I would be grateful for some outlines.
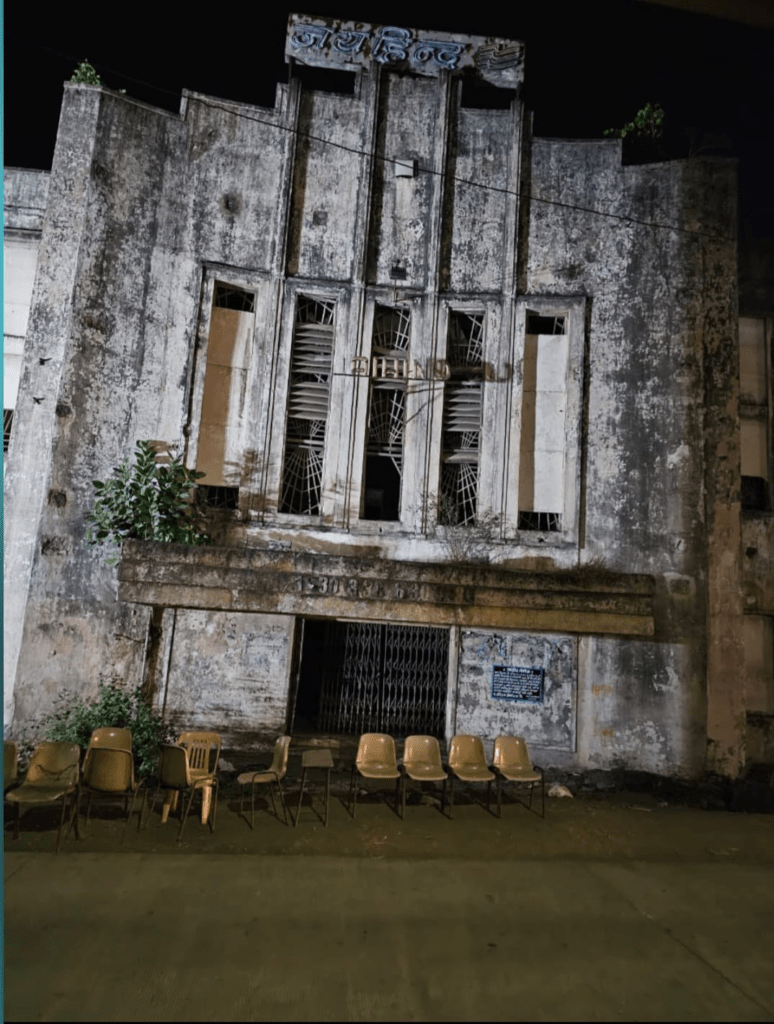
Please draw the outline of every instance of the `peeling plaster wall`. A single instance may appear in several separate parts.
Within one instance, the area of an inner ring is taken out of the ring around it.
[[[573,752],[575,748],[576,716],[577,642],[573,637],[550,634],[498,633],[462,630],[454,731],[459,734],[479,735],[492,745],[498,735],[520,735],[528,742],[533,756],[539,751],[554,757],[557,752]],[[545,668],[543,704],[529,704],[496,699],[491,696],[492,665]]]
[[[404,301],[412,311],[411,359],[424,364],[443,350],[446,305],[487,310],[481,491],[484,508],[507,517],[506,539],[487,545],[491,562],[516,570],[606,569],[654,577],[652,640],[588,634],[578,620],[536,626],[502,613],[507,664],[546,664],[546,702],[540,709],[492,701],[488,693],[493,652],[480,653],[490,634],[464,601],[431,614],[482,628],[464,635],[459,657],[456,731],[518,732],[565,763],[606,768],[622,761],[652,770],[694,773],[703,767],[708,737],[713,765],[733,774],[743,762],[743,688],[736,686],[741,614],[735,250],[733,236],[735,175],[731,161],[701,160],[623,167],[619,142],[522,141],[521,105],[486,111],[461,108],[458,81],[375,72],[359,75],[354,96],[303,92],[297,80],[279,88],[272,111],[186,93],[179,117],[96,87],[66,85],[17,411],[17,460],[7,479],[6,716],[22,722],[46,712],[60,687],[94,693],[100,679],[118,677],[135,686],[148,675],[148,625],[156,611],[118,600],[116,574],[83,539],[94,488],[142,437],[174,443],[195,461],[209,302],[216,278],[256,292],[256,328],[248,375],[239,515],[212,519],[218,541],[236,551],[279,542],[295,550],[376,559],[385,578],[395,562],[451,563],[450,546],[423,521],[423,504],[437,492],[442,425],[441,384],[426,380],[408,397],[402,523],[359,521],[368,380],[352,378],[351,359],[367,348],[374,301]],[[293,617],[265,604],[238,611],[178,611],[164,695],[174,721],[244,731],[284,728]],[[519,534],[517,505],[523,309],[553,307],[571,308],[577,347],[572,415],[582,426],[571,507],[581,511],[567,536]],[[334,377],[321,518],[313,523],[277,515],[295,294],[323,295],[337,301]],[[524,172],[533,202],[456,181],[469,177],[518,193]],[[272,653],[267,663],[251,662],[245,637],[253,635]],[[336,600],[314,597],[315,614],[336,614]],[[395,160],[417,163],[416,176],[395,176]],[[701,235],[647,225],[673,225]]]
[[[269,736],[284,732],[286,727],[291,647],[294,621],[291,617],[225,613],[180,609],[177,613],[163,703],[165,715],[175,729],[212,729],[215,722],[226,746],[233,742],[249,743],[252,736]]]

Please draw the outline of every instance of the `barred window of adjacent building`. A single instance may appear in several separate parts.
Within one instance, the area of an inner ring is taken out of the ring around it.
[[[243,423],[248,369],[254,328],[255,297],[252,292],[221,282],[215,282],[209,331],[196,463],[196,470],[205,474],[200,482],[201,494],[208,506],[234,510],[238,504],[239,483],[242,470]]]
[[[365,466],[364,497],[362,518],[367,520],[396,521],[400,519],[401,492],[403,473],[406,383],[406,368],[409,355],[410,333],[410,310],[398,307],[394,308],[377,304],[375,308],[372,341],[372,379],[370,388]]]
[[[438,521],[444,525],[474,525],[478,511],[478,481],[483,385],[483,368],[484,314],[450,310],[447,333],[447,360],[450,375],[444,386],[444,398],[441,483]]]
[[[4,409],[4,427],[3,448],[4,454],[7,454],[9,447],[13,418],[13,409]]]
[[[519,477],[518,529],[522,530],[558,532],[562,530],[562,513],[565,502],[565,424],[569,343],[565,316],[543,316],[527,311],[524,355]]]
[[[299,296],[292,341],[287,423],[279,512],[291,514],[319,515],[321,511],[322,476],[331,381],[335,323],[335,302]]]

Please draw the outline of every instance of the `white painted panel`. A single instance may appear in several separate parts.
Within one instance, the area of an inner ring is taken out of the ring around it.
[[[564,497],[564,452],[536,452],[534,464],[534,496],[531,511],[561,513],[563,509]]]
[[[535,399],[535,451],[556,451],[563,452],[565,447],[565,412],[566,400],[564,392],[537,392]]]
[[[741,475],[768,479],[766,424],[764,420],[754,420],[742,419],[740,425],[741,457]]]
[[[4,396],[3,409],[14,409],[16,404],[21,368],[21,356],[6,352],[4,352],[3,367],[3,388]]]
[[[565,335],[540,335],[538,339],[537,354],[536,391],[564,392],[566,388],[566,379],[569,349],[569,337]]]
[[[739,325],[740,357],[740,390],[743,400],[763,405],[767,403],[765,338],[765,320],[758,318],[740,318]]]

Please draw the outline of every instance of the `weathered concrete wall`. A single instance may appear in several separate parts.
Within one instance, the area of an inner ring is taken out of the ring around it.
[[[497,633],[462,630],[457,693],[452,695],[456,708],[454,729],[455,733],[479,735],[492,745],[498,735],[520,735],[528,742],[532,755],[546,755],[553,764],[558,752],[574,753],[576,744],[577,641],[574,637],[551,634]],[[545,669],[542,704],[529,704],[492,698],[492,668],[494,664]]]
[[[654,770],[694,772],[703,766],[707,731],[720,752],[712,763],[733,773],[741,763],[740,700],[733,688],[740,619],[734,248],[733,235],[733,168],[724,160],[621,167],[619,144],[533,140],[522,152],[522,106],[485,111],[462,108],[457,81],[382,72],[375,67],[359,75],[354,96],[303,92],[297,80],[279,89],[273,111],[187,94],[180,118],[95,87],[66,86],[22,387],[22,463],[42,468],[35,478],[13,475],[8,490],[8,580],[19,605],[5,660],[20,722],[46,710],[61,685],[94,691],[100,678],[148,679],[148,628],[156,606],[180,606],[164,691],[170,714],[209,724],[281,728],[293,615],[377,616],[503,633],[518,659],[549,651],[552,702],[545,717],[473,703],[482,683],[467,645],[460,650],[462,711],[470,728],[493,736],[510,722],[575,763],[605,767],[623,760]],[[210,531],[235,555],[276,542],[293,549],[275,580],[260,582],[274,563],[234,565],[213,549],[193,549],[175,569],[160,560],[146,580],[126,563],[118,602],[116,573],[83,540],[93,487],[145,437],[176,444],[195,466],[211,299],[216,279],[255,293],[255,335],[245,370],[244,452],[238,512],[210,517]],[[412,317],[410,360],[425,368],[445,350],[448,311],[461,307],[486,314],[479,510],[494,517],[498,528],[463,549],[462,562],[483,558],[506,569],[556,574],[556,587],[514,598],[520,587],[452,566],[459,553],[435,523],[442,437],[442,381],[427,373],[408,384],[401,519],[390,523],[360,520],[369,380],[352,373],[352,358],[369,355],[376,302],[407,305]],[[567,311],[573,350],[567,394],[574,427],[566,533],[517,529],[524,317],[530,311]],[[278,514],[296,295],[312,295],[338,303],[320,518]],[[278,637],[272,681],[236,642],[249,634]],[[631,581],[612,595],[589,579],[577,589],[557,572],[585,566]],[[379,595],[325,589],[354,579],[385,587]],[[525,168],[534,202],[516,207]],[[395,175],[395,161],[416,162],[415,176]],[[427,564],[459,577],[453,581],[434,577]],[[237,669],[249,683],[230,692]]]
[[[174,633],[166,678],[156,699],[170,722],[177,731],[188,729],[219,730],[225,745],[248,745],[251,737],[281,734],[286,728],[291,649],[294,621],[291,617],[209,612],[181,609],[175,615]]]

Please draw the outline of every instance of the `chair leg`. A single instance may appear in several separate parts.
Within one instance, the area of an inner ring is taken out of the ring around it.
[[[454,792],[455,780],[453,774],[450,779],[450,791],[449,814],[449,819],[452,820],[453,818]]]
[[[501,777],[502,776],[498,775],[496,780],[497,790],[497,817],[501,819],[501,798],[502,782]]]
[[[304,768],[302,772],[302,779],[295,819],[293,827],[297,827],[301,809],[303,796],[308,768]]]
[[[182,815],[180,827],[177,839],[180,843],[184,826],[193,801],[196,789],[193,786],[190,791],[189,799],[185,805],[185,808]]]
[[[66,792],[62,797],[62,807],[56,845],[55,849],[55,853],[58,854],[60,848],[62,832],[68,800],[68,795]],[[68,823],[68,833],[70,827],[72,824],[72,811],[70,819]],[[75,806],[77,812],[77,803]]]
[[[281,786],[281,780],[278,778],[276,781],[277,788],[279,793],[280,801],[283,811],[283,820],[286,827],[288,823],[287,818],[287,811]]]
[[[486,810],[489,814],[490,806],[491,782],[491,779],[487,781],[487,795]]]
[[[209,818],[211,833],[214,835],[217,810],[219,785],[218,781],[216,778],[212,784],[211,807]]]
[[[355,783],[355,767],[353,766],[351,775],[350,796],[350,809],[353,820],[356,818],[356,799],[357,795]]]
[[[276,808],[276,804],[274,796],[273,787],[273,782],[276,780],[269,780],[269,791],[272,804],[272,808],[274,816],[278,817]]]
[[[406,793],[407,781],[407,776],[404,774],[401,781],[402,781],[401,790],[401,819],[405,818]]]

